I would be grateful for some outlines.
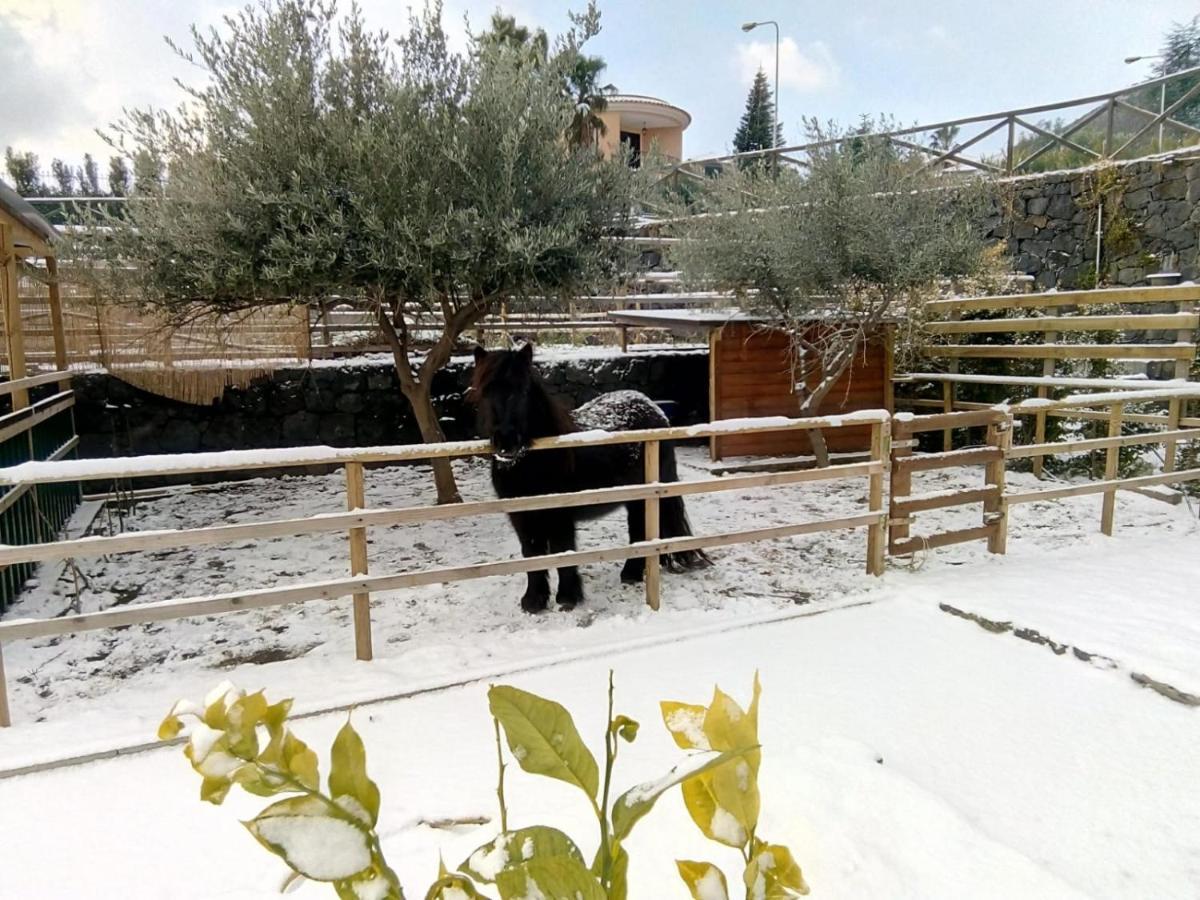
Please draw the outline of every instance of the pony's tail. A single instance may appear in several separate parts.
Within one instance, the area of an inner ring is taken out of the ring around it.
[[[688,537],[693,534],[682,496],[666,497],[660,500],[661,534],[662,538]],[[676,572],[706,568],[713,564],[712,559],[702,550],[698,549],[667,554],[662,557],[663,566],[669,571]],[[673,442],[663,442],[661,449],[659,478],[663,482],[678,482],[678,476]]]

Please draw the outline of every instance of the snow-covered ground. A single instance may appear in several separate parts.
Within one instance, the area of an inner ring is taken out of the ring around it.
[[[990,557],[979,543],[935,551],[912,567],[895,559],[882,580],[864,575],[864,532],[829,533],[719,550],[713,570],[664,578],[663,612],[646,611],[639,588],[620,587],[615,563],[584,569],[588,602],[575,611],[528,618],[517,608],[523,576],[391,592],[374,600],[376,661],[354,662],[349,603],[316,603],[5,646],[17,727],[0,733],[0,770],[147,741],[174,698],[200,695],[221,678],[297,699],[301,712],[353,703],[384,795],[384,848],[416,897],[432,878],[439,846],[453,862],[494,833],[494,825],[435,832],[417,821],[492,814],[493,754],[484,691],[498,679],[557,698],[574,710],[585,735],[600,734],[606,669],[616,669],[620,710],[644,721],[642,737],[623,757],[619,785],[637,782],[668,767],[677,752],[656,719],[659,698],[704,701],[714,681],[743,697],[757,667],[763,674],[764,831],[793,848],[817,897],[1190,897],[1200,884],[1200,792],[1195,786],[1200,711],[1140,688],[1129,676],[1136,672],[1200,695],[1200,535],[1193,510],[1122,493],[1114,539],[1098,535],[1099,496],[1014,508],[1007,557]],[[197,803],[197,780],[175,748],[0,780],[0,897],[270,897],[282,874],[235,822],[257,807],[243,799],[217,810]],[[345,575],[345,536],[327,535],[87,560],[83,609]],[[343,510],[343,479],[335,475],[256,481],[146,502],[128,524],[139,529],[174,528]],[[859,513],[865,508],[865,480],[689,497],[690,517],[700,533]],[[411,570],[517,554],[516,541],[502,517],[372,530],[371,572]],[[632,898],[683,897],[673,858],[730,860],[705,846],[673,796],[633,838]],[[587,815],[563,788],[518,775],[510,787],[517,824],[546,821],[588,835]],[[373,507],[430,501],[427,470],[411,467],[369,470],[366,496]],[[942,603],[1098,656],[1091,663],[947,614]],[[55,616],[70,602],[64,586],[42,583],[10,616]],[[614,515],[582,528],[580,547],[623,541],[624,516]],[[920,515],[916,533],[979,523],[975,508]],[[976,469],[918,476],[914,493],[981,483]],[[305,718],[296,728],[325,749],[345,713]],[[456,465],[465,496],[491,496],[484,465],[464,460]],[[683,448],[681,477],[703,475],[703,451]],[[1030,476],[1009,475],[1017,490],[1034,483]],[[312,885],[298,896],[324,896]]]

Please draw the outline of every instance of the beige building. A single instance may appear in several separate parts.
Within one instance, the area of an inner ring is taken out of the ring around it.
[[[605,125],[605,133],[599,137],[600,146],[606,157],[616,152],[621,143],[629,144],[635,159],[654,150],[669,160],[678,161],[683,158],[683,132],[691,124],[691,115],[684,110],[657,98],[638,95],[618,94],[608,98],[607,109],[599,115]]]

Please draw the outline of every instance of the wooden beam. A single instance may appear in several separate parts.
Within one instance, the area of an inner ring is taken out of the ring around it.
[[[1168,314],[1069,316],[1049,316],[1033,318],[1021,318],[962,320],[929,323],[926,327],[932,334],[1018,333],[1045,332],[1115,331],[1155,329],[1171,330],[1200,328],[1200,315],[1192,313],[1174,313]]]
[[[644,575],[646,604],[653,610],[658,611],[661,603],[661,558],[655,554],[646,558]],[[645,484],[651,485],[660,482],[660,444],[656,441],[648,441],[643,446]],[[648,541],[657,540],[660,536],[660,504],[657,497],[646,498],[644,509],[644,538]]]
[[[356,658],[361,661],[368,661],[373,658],[370,592],[353,593],[353,612]],[[347,508],[350,512],[365,509],[365,481],[362,463],[348,463],[345,468]],[[350,564],[350,575],[365,575],[368,571],[368,553],[366,527],[349,528]]]
[[[872,425],[871,442],[871,460],[879,463],[879,470],[869,477],[868,496],[868,507],[871,512],[878,514],[878,521],[869,528],[867,550],[867,573],[877,576],[882,576],[886,563],[886,551],[888,536],[888,516],[884,510],[883,496],[884,480],[882,464],[890,455],[889,429],[886,423]]]
[[[10,378],[18,382],[25,378],[27,374],[21,306],[18,290],[18,265],[13,226],[0,223],[0,293],[2,293],[5,341]],[[12,402],[14,410],[29,406],[29,393],[23,386],[12,390]]]
[[[366,510],[338,514],[189,529],[155,531],[23,545],[0,546],[0,565],[77,557],[93,557],[120,553],[150,551],[301,535],[340,532],[358,528],[378,527],[546,509],[615,504],[646,499],[791,485],[874,475],[882,470],[882,463],[864,462],[816,469],[760,473],[676,482],[622,486],[575,493],[564,493],[439,505]]]
[[[993,345],[933,345],[926,348],[926,355],[933,357],[989,359],[1133,359],[1156,360],[1192,360],[1196,354],[1196,344],[1052,344]]]
[[[898,419],[894,425],[894,432],[908,434],[921,433],[949,428],[966,428],[988,426],[1005,420],[1007,416],[1005,411],[989,407],[976,412],[956,412],[917,416],[910,416]]]
[[[906,517],[914,513],[919,512],[965,505],[997,499],[1000,495],[997,486],[986,486],[982,488],[950,491],[908,497],[894,502],[892,509],[894,515]]]
[[[1027,295],[995,295],[979,297],[962,297],[927,302],[924,308],[930,313],[942,313],[953,309],[982,311],[988,310],[1023,309],[1051,307],[1146,303],[1169,303],[1200,301],[1200,284],[1076,290]]]
[[[1105,491],[1102,510],[1101,529],[1105,535],[1111,536],[1113,532],[1115,509],[1115,488]],[[1105,482],[1115,481],[1118,476],[1120,447],[1114,445],[1106,449]],[[1109,414],[1109,423],[1108,436],[1112,438],[1119,437],[1121,433],[1124,404],[1118,403],[1112,405]]]
[[[1074,441],[1055,442],[1016,446],[1012,447],[1007,454],[1009,459],[1035,457],[1039,455],[1053,455],[1091,451],[1116,446],[1120,447],[1162,443],[1170,441],[1186,440],[1200,440],[1200,429],[1180,429],[1171,431],[1122,435],[1114,439],[1109,437]]]
[[[371,463],[417,461],[491,454],[492,448],[487,440],[342,449],[323,447],[306,447],[283,450],[239,450],[216,453],[179,454],[167,457],[153,455],[74,461],[67,467],[56,463],[30,462],[0,470],[0,485],[26,482],[47,483],[137,478],[142,477],[330,465],[343,465],[349,462]],[[800,418],[772,417],[722,421],[706,424],[614,432],[591,431],[535,440],[529,449],[537,450],[636,443],[648,440],[687,440],[722,435],[799,431],[826,428],[866,426],[890,418],[885,410],[866,410],[843,415]]]
[[[896,380],[900,383],[928,381],[932,382],[951,381],[958,383],[1004,385],[1032,387],[1048,387],[1070,389],[1125,390],[1155,390],[1163,388],[1181,386],[1176,383],[1147,379],[1116,379],[1028,376],[982,375],[947,373],[915,373]]]
[[[71,373],[61,370],[32,376],[28,376],[19,380],[0,383],[0,396],[7,395],[19,389],[25,389],[53,382],[69,381]]]
[[[1004,498],[1008,506],[1033,502],[1054,500],[1107,492],[1114,489],[1130,490],[1154,485],[1183,483],[1200,479],[1200,469],[1191,469],[1176,472],[1084,483],[1057,488],[1045,489],[1009,494]]]
[[[33,638],[210,615],[315,600],[332,600],[360,593],[387,591],[569,566],[577,566],[702,549],[837,530],[869,526],[877,520],[875,513],[864,514],[749,530],[683,538],[661,539],[616,547],[564,553],[408,573],[319,582],[202,597],[187,598],[110,608],[96,612],[63,616],[51,619],[15,619],[0,621],[0,641]]]
[[[977,540],[990,538],[995,529],[994,524],[939,533],[927,536],[916,536],[893,543],[889,551],[894,555],[903,555],[913,553],[920,550],[929,550]]]
[[[893,471],[898,471],[908,473],[954,467],[965,465],[973,465],[994,463],[1003,459],[1003,452],[994,447],[975,447],[946,452],[922,454],[894,461]]]

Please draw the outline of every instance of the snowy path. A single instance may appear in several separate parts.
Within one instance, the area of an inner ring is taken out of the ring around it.
[[[963,898],[1188,897],[1200,882],[1200,792],[1194,790],[1195,748],[1200,740],[1200,715],[1106,673],[947,616],[929,602],[907,595],[852,609],[562,665],[505,680],[554,697],[572,708],[585,736],[600,733],[606,669],[616,669],[619,710],[644,722],[643,734],[621,759],[619,785],[633,783],[662,771],[678,753],[656,718],[658,698],[705,701],[713,681],[742,697],[757,666],[763,677],[764,833],[792,845],[818,898]],[[0,810],[40,810],[10,820],[0,850],[0,897],[27,900],[64,897],[273,898],[283,871],[236,824],[257,806],[240,798],[217,810],[196,801],[197,780],[176,748],[34,776],[0,780]],[[493,825],[438,833],[416,824],[416,819],[492,815],[493,749],[482,683],[362,709],[354,717],[370,748],[372,771],[383,789],[385,849],[416,896],[435,871],[438,847],[454,862],[492,834]],[[686,896],[671,860],[678,858],[712,859],[733,869],[729,853],[706,845],[671,795],[631,841],[633,900]],[[516,774],[508,787],[516,823],[554,823],[588,837],[587,813],[566,787]],[[297,726],[304,736],[325,748],[344,716],[330,715]],[[309,684],[273,677],[299,662],[262,669],[278,693]],[[326,889],[307,885],[295,896],[318,899]]]

